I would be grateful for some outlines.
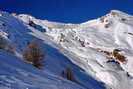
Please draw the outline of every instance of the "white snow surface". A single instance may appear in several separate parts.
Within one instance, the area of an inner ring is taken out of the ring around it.
[[[40,26],[41,25],[35,24],[32,26],[28,25],[28,23],[24,22],[17,17],[10,14],[2,11],[0,16],[0,35],[4,37],[6,39],[16,52],[16,55],[13,55],[6,52],[3,52],[3,50],[0,50],[0,58],[1,66],[0,64],[1,69],[0,74],[1,80],[0,89],[104,89],[105,87],[104,83],[102,83],[98,81],[90,76],[87,75],[85,71],[78,66],[71,62],[68,57],[64,55],[64,54],[60,51],[65,49],[62,47],[50,40],[49,36],[44,34],[45,30],[45,29]],[[25,62],[22,58],[23,51],[31,40],[32,40],[35,39],[39,42],[43,49],[46,56],[45,55],[44,62],[44,66],[40,69],[38,69],[29,64],[25,63]],[[77,80],[77,83],[67,80],[61,77],[61,73],[68,65],[71,66]],[[28,18],[25,19],[28,21]],[[40,20],[36,20],[39,21],[40,24]],[[7,82],[10,81],[12,82]]]
[[[78,85],[66,80],[54,75],[53,75],[46,71],[39,70],[31,65],[28,64],[22,60],[14,56],[13,56],[10,54],[1,50],[0,51],[0,60],[1,64],[0,71],[1,69],[0,76],[0,89],[64,89],[68,88],[69,89],[84,89],[84,88]]]
[[[112,10],[111,12],[104,16],[93,20],[78,24],[68,24],[55,22],[44,20],[37,19],[29,15],[23,14],[12,16],[6,12],[0,12],[3,16],[0,16],[0,33],[4,37],[9,40],[9,41],[13,46],[17,54],[17,57],[10,55],[6,52],[0,51],[3,56],[0,56],[1,67],[0,76],[2,84],[2,89],[18,89],[67,89],[106,89],[104,88],[111,89],[133,89],[133,60],[132,61],[133,55],[133,16],[127,14],[123,12],[116,10]],[[24,48],[30,40],[34,39],[35,37],[41,44],[46,52],[46,65],[40,70],[37,69],[28,64],[24,63],[21,58],[22,52]],[[78,84],[71,82],[60,77],[60,73],[68,64],[71,65],[74,72],[79,82]],[[118,60],[113,56],[107,55],[101,51],[113,52],[114,49],[119,49],[121,54],[125,56],[127,61],[126,62],[122,62]],[[33,26],[29,25],[30,22],[33,22]],[[44,73],[39,74],[40,71]],[[10,70],[13,73],[9,73]],[[13,63],[10,59],[14,61]],[[20,67],[17,65],[20,64]]]

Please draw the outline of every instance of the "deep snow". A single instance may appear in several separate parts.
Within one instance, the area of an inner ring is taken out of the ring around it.
[[[133,45],[133,16],[127,14],[123,12],[116,10],[112,10],[111,12],[104,16],[96,19],[79,24],[67,24],[42,20],[37,19],[29,15],[24,14],[13,16],[5,12],[1,12],[2,16],[0,16],[1,25],[0,26],[0,32],[13,46],[17,53],[17,57],[21,58],[23,48],[27,45],[28,42],[34,38],[38,39],[38,40],[43,47],[46,54],[46,65],[42,69],[43,72],[47,71],[47,74],[57,76],[57,81],[61,72],[67,65],[71,65],[77,79],[78,79],[79,83],[75,84],[77,88],[73,88],[73,86],[66,86],[75,89],[80,89],[80,85],[81,86],[88,89],[102,89],[106,88],[119,89],[133,89],[133,82],[132,78],[133,74],[133,63],[132,59],[133,49],[132,43]],[[117,59],[114,55],[114,49],[122,50],[118,53],[122,55],[127,59],[123,62]],[[34,24],[32,26],[28,25],[31,20]],[[3,23],[7,25],[3,27]],[[40,85],[36,85],[36,87],[40,87]],[[54,83],[53,86],[57,86]],[[107,52],[110,53],[111,54],[107,54]],[[69,82],[66,79],[65,81]],[[69,84],[73,84],[72,82]],[[29,69],[31,68],[27,67]]]
[[[9,69],[5,69],[3,68],[4,71],[7,72],[11,69],[15,70],[3,76],[9,77],[12,76],[19,81],[22,81],[17,84],[16,82],[18,81],[13,80],[14,84],[10,83],[9,82],[10,86],[1,86],[2,89],[4,88],[11,89],[27,89],[25,88],[34,89],[64,89],[90,89],[103,89],[105,88],[104,83],[101,82],[96,80],[90,76],[87,75],[85,71],[78,66],[71,62],[69,57],[68,57],[60,50],[63,50],[63,52],[67,51],[59,45],[55,43],[50,39],[48,35],[44,34],[46,31],[46,29],[45,29],[38,24],[35,24],[35,27],[31,26],[28,25],[28,21],[27,22],[24,22],[17,17],[15,16],[13,16],[6,12],[0,12],[1,13],[0,20],[0,33],[4,38],[8,40],[9,44],[13,46],[13,47],[16,52],[16,57],[10,54],[9,56],[6,52],[2,53],[3,57],[7,60],[3,60],[3,58],[0,58],[2,62],[3,61],[5,61],[5,64],[3,63],[1,63],[7,66],[8,68]],[[30,67],[34,67],[29,64],[23,63],[21,62],[25,60],[22,59],[22,53],[27,44],[33,39],[37,39],[38,41],[41,45],[46,55],[44,63],[45,61],[45,66],[41,68],[41,70],[36,69]],[[72,68],[78,81],[78,83],[77,84],[68,80],[61,78],[61,73],[69,64]],[[34,76],[32,77],[31,75],[30,79],[27,77],[23,76],[22,77],[20,73],[23,73],[24,75],[28,75],[30,73],[26,71],[31,71],[30,74]],[[20,64],[20,66],[25,66],[25,68],[20,69],[19,65],[18,66],[16,64]],[[34,73],[39,72],[42,76],[34,74]],[[17,75],[14,71],[20,70]],[[5,77],[2,81],[8,81]],[[47,78],[49,78],[52,80],[47,81]],[[6,82],[3,82],[3,84],[6,84]],[[60,86],[60,82],[64,84],[62,84]],[[26,20],[28,20],[29,19],[27,17]],[[9,61],[10,59],[12,60],[11,62]],[[46,72],[47,75],[46,77],[45,74]],[[17,59],[18,61],[17,63],[16,61]],[[3,71],[0,72],[1,73],[3,73]],[[41,82],[41,84],[37,84]],[[46,84],[42,84],[46,82]],[[12,61],[15,61],[16,62],[12,62]],[[9,68],[10,65],[11,68]],[[36,76],[36,78],[33,77]],[[34,69],[36,70],[35,72]],[[23,72],[20,71],[25,71]],[[45,72],[45,73],[41,73],[44,72]],[[65,82],[62,81],[67,81]],[[25,84],[22,83],[24,82]],[[59,83],[58,81],[59,79]]]

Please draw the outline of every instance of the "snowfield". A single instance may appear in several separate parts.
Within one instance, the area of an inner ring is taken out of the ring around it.
[[[63,79],[57,76],[53,75],[46,71],[39,70],[31,65],[30,65],[26,63],[22,60],[14,56],[13,56],[10,54],[1,50],[0,51],[0,60],[1,64],[0,71],[1,69],[0,74],[0,89],[67,89],[65,88],[70,89],[86,89],[82,87],[69,81]]]
[[[127,14],[123,12],[116,10],[112,10],[111,12],[99,18],[79,24],[69,24],[54,22],[43,20],[37,19],[29,15],[23,14],[17,15],[13,15],[6,12],[1,12],[0,19],[0,33],[4,38],[8,40],[13,47],[16,52],[16,57],[1,50],[0,53],[0,63],[1,61],[0,69],[1,67],[0,76],[0,85],[1,89],[133,89],[133,59],[132,61],[133,55],[133,16]],[[22,54],[23,50],[30,41],[36,37],[46,53],[45,62],[45,66],[40,69],[40,70],[35,68],[31,65],[24,62],[22,58]],[[79,83],[75,83],[65,79],[61,78],[60,73],[64,70],[67,65],[71,65],[77,79]]]

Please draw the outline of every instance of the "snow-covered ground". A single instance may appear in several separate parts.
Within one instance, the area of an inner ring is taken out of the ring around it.
[[[49,73],[50,72],[39,70],[31,65],[30,65],[26,63],[22,60],[14,56],[13,56],[10,54],[1,50],[0,51],[0,64],[1,62],[0,69],[0,89],[86,89],[76,84],[69,81],[65,80],[62,78]]]
[[[8,58],[7,54],[2,52],[6,60],[12,59],[15,61],[19,61],[19,63],[23,61],[23,58],[21,61],[22,52],[28,43],[30,41],[35,38],[39,41],[43,48],[46,53],[46,59],[45,57],[46,62],[44,67],[40,70],[35,69],[35,68],[31,68],[31,65],[22,63],[22,64],[27,66],[24,68],[17,67],[17,65],[11,61],[11,70],[12,66],[16,65],[13,69],[13,74],[11,73],[3,74],[4,78],[2,82],[7,80],[5,76],[9,77],[12,76],[22,82],[12,83],[8,84],[12,86],[6,89],[10,88],[16,84],[16,87],[18,84],[18,89],[24,89],[30,86],[29,89],[46,89],[44,84],[44,86],[40,85],[43,83],[51,83],[48,87],[48,89],[63,89],[62,87],[69,89],[105,89],[105,87],[109,89],[133,89],[133,69],[132,71],[133,65],[133,45],[132,47],[133,41],[133,16],[127,14],[117,10],[113,10],[105,16],[99,18],[79,24],[67,24],[42,20],[37,19],[29,15],[23,14],[18,15],[14,16],[11,15],[6,12],[1,12],[0,21],[0,33],[4,37],[9,40],[10,44],[12,44],[14,49],[16,50],[17,56],[18,58],[14,57]],[[79,83],[77,84],[64,79],[60,78],[60,74],[64,69],[67,65],[71,65],[77,79]],[[20,70],[20,72],[17,72],[17,77],[22,71],[27,71],[23,73],[21,78],[23,78],[24,74],[28,75],[28,71],[30,70],[31,75],[35,75],[30,77],[30,80],[25,80],[19,79],[15,76],[17,69]],[[39,85],[40,79],[39,81],[40,74],[39,76],[34,74],[35,73],[34,69],[38,72],[44,72],[44,79],[41,80],[42,83]],[[35,82],[35,85],[29,84],[29,81]],[[47,78],[55,79],[52,82],[52,80],[47,81]],[[32,21],[32,26],[28,24]],[[7,73],[10,69],[8,70],[4,69]],[[36,79],[32,77],[37,76]],[[49,88],[52,84],[52,88]],[[49,77],[45,77],[45,75],[48,76]],[[54,81],[59,81],[55,83]],[[8,62],[7,65],[8,67]],[[2,85],[5,86],[7,85]],[[10,65],[10,61],[9,62]]]
[[[6,86],[4,81],[9,81],[5,78],[3,78],[2,82],[1,89],[48,89],[103,89],[105,88],[104,83],[101,82],[96,80],[90,76],[87,75],[85,71],[78,66],[71,62],[69,58],[62,53],[61,51],[62,49],[65,53],[64,48],[63,48],[59,45],[53,42],[49,37],[49,36],[43,33],[47,31],[39,25],[36,24],[35,27],[30,26],[26,23],[21,20],[17,17],[15,15],[15,17],[10,14],[6,12],[0,12],[0,35],[1,35],[6,39],[8,40],[9,44],[10,45],[11,45],[16,52],[16,58],[15,56],[2,51],[1,54],[0,61],[2,65],[0,65],[2,69],[0,72],[1,75],[0,76],[5,76],[11,78],[9,77],[14,77],[14,81],[12,78],[11,80],[15,83],[7,83],[11,86]],[[44,67],[40,70],[35,68],[34,67],[29,64],[23,63],[22,54],[24,49],[27,45],[32,39],[37,39],[38,41],[41,45],[44,51],[46,56],[45,59]],[[67,66],[71,66],[73,71],[74,71],[75,76],[78,81],[78,83],[75,83],[65,79],[61,78],[61,74],[62,72]],[[24,68],[18,67],[20,66],[24,66]],[[36,72],[40,73],[39,75],[37,74],[36,76]],[[17,72],[14,72],[18,70],[21,70]],[[6,65],[8,68],[5,69]],[[31,75],[31,77],[28,76],[28,75]],[[23,75],[21,75],[22,74],[20,73],[25,74]],[[4,71],[4,72],[2,71],[3,69]],[[24,76],[27,75],[27,76],[28,77]],[[50,79],[49,81],[47,80]],[[17,82],[20,81],[22,82]],[[10,61],[11,59],[11,63]],[[10,65],[10,69],[9,67]]]

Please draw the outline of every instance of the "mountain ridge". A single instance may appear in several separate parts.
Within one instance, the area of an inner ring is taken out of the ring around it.
[[[132,38],[133,30],[133,23],[132,25],[133,20],[133,16],[127,14],[123,12],[117,10],[113,10],[106,15],[99,18],[78,24],[68,24],[55,22],[44,20],[37,19],[29,15],[25,15],[23,14],[19,15],[15,14],[8,14],[5,12],[1,12],[0,18],[1,24],[0,29],[1,27],[0,34],[1,34],[12,43],[18,57],[22,58],[22,51],[29,41],[36,37],[43,47],[48,53],[46,58],[47,62],[47,66],[42,69],[49,71],[54,74],[57,75],[64,69],[67,63],[71,65],[77,76],[81,84],[88,89],[104,89],[103,85],[108,89],[112,88],[113,89],[132,89],[132,82],[133,70],[132,72],[133,64],[132,58],[133,56],[133,36]],[[58,69],[60,70],[55,70],[54,68]]]

